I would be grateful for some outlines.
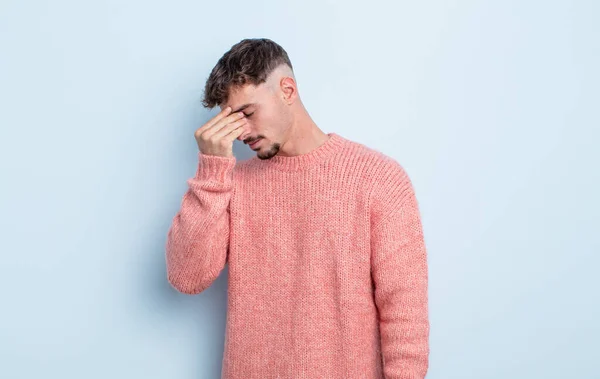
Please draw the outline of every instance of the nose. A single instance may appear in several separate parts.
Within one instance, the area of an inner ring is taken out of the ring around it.
[[[247,125],[244,126],[244,131],[241,135],[236,138],[241,141],[242,141],[249,136],[249,131]]]

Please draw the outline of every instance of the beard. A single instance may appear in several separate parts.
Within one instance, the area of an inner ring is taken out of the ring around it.
[[[262,160],[267,160],[271,158],[276,155],[279,152],[281,145],[280,143],[274,143],[270,145],[270,147],[265,151],[259,150],[257,154],[257,157]]]
[[[281,144],[277,142],[270,145],[264,152],[260,147],[257,151],[257,158],[264,160],[270,159],[278,153],[280,149]],[[248,137],[242,142],[249,144],[259,139],[263,139],[266,138],[262,135],[258,135],[256,138]]]

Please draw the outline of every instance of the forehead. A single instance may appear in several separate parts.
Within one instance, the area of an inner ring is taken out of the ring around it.
[[[266,87],[263,82],[260,85],[256,86],[252,84],[247,84],[242,87],[230,89],[228,99],[226,103],[220,105],[221,109],[231,106],[233,111],[235,111],[243,105],[248,104],[259,103],[261,99],[265,96],[266,92]]]

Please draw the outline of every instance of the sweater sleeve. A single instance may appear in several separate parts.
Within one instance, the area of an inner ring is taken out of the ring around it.
[[[384,374],[386,379],[424,379],[427,372],[429,363],[428,277],[426,250],[418,204],[411,181],[406,172],[399,164],[394,161],[386,169],[379,173],[373,193],[371,220],[371,270],[374,286],[374,298],[379,314],[379,321]]]
[[[236,161],[236,157],[225,157],[210,155],[205,155],[199,152],[197,170],[195,176],[187,180],[188,188],[182,199],[180,208],[172,220],[167,236],[166,253],[167,279],[174,288],[183,293],[190,294],[197,294],[209,287],[219,275],[228,260],[229,238],[229,205],[233,190],[233,171]]]

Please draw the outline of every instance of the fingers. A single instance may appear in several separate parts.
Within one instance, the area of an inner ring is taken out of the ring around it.
[[[224,109],[211,119],[205,124],[206,128],[210,128],[211,127],[221,120],[226,117],[230,114],[232,110],[231,107],[227,107]]]
[[[213,138],[218,140],[225,138],[229,140],[231,138],[231,142],[244,132],[245,128],[242,127],[247,124],[247,118],[243,118],[225,125],[211,135]],[[231,137],[232,135],[236,135],[232,139]]]
[[[238,113],[231,114],[218,120],[217,122],[211,125],[207,126],[207,124],[198,129],[198,133],[206,136],[206,138],[210,138],[218,132],[223,128],[230,124],[241,120],[245,121],[243,112],[236,112]]]

